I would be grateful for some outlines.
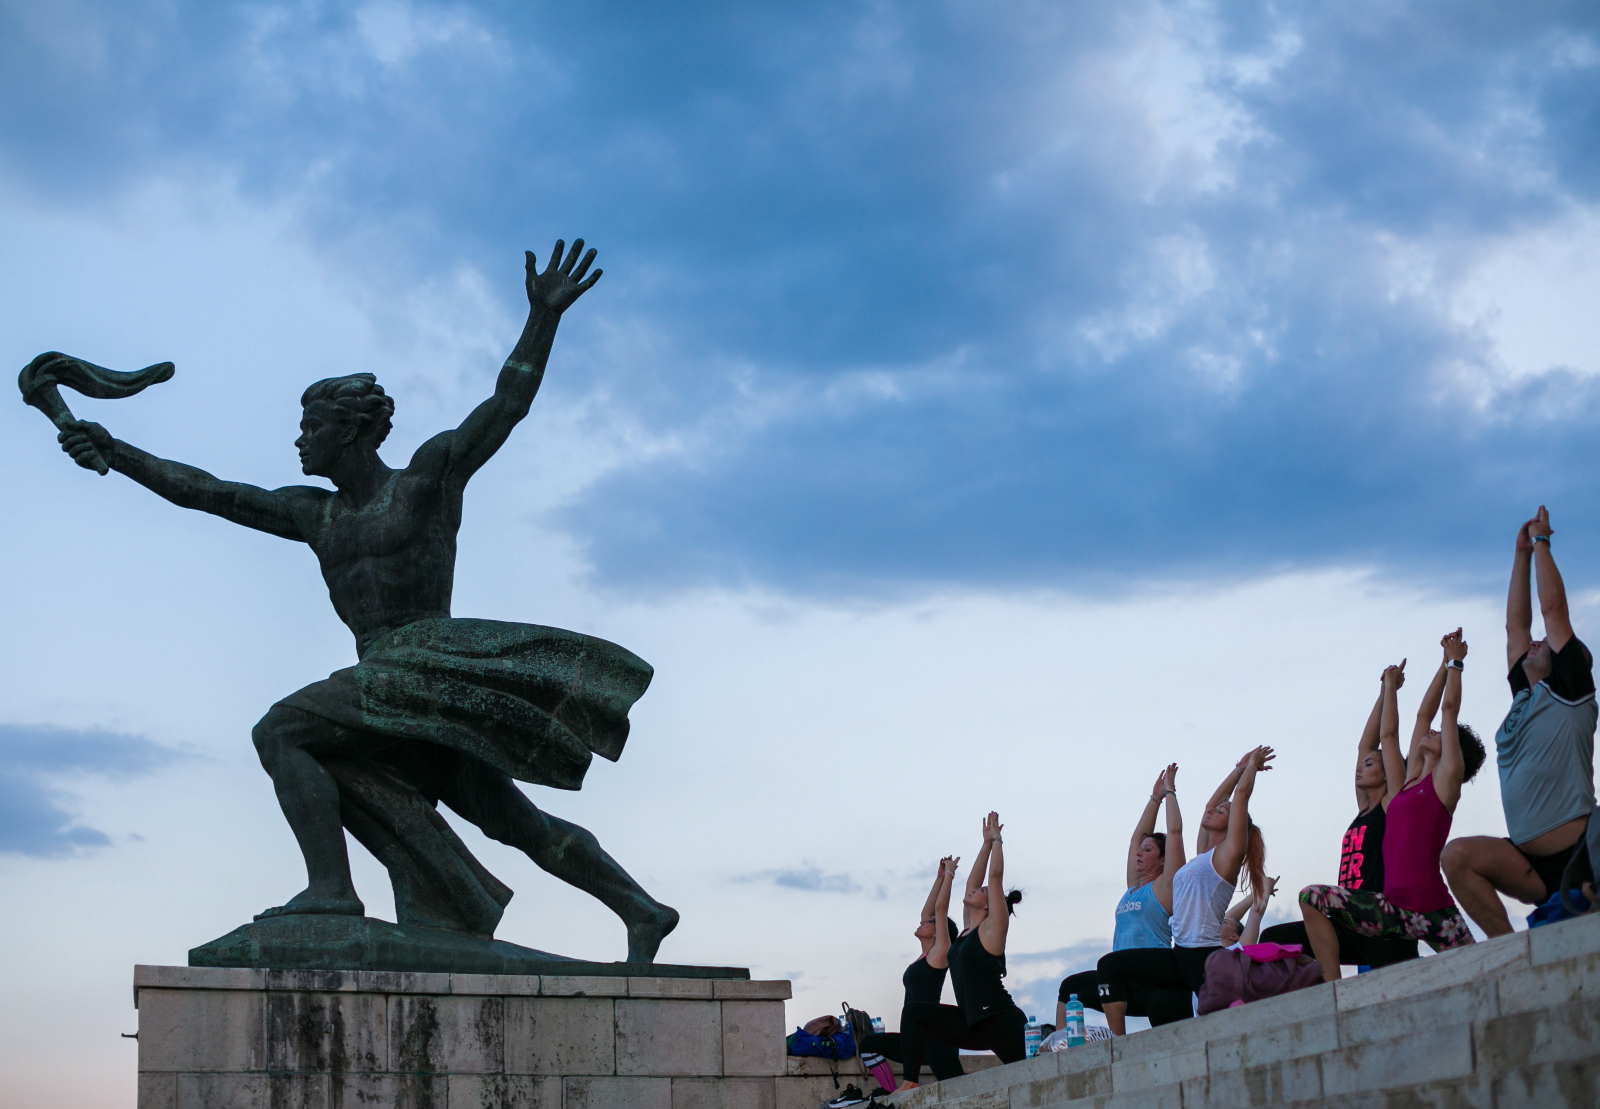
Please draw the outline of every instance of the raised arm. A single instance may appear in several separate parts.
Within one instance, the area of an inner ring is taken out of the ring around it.
[[[1542,618],[1545,626],[1546,640],[1552,652],[1559,652],[1574,637],[1563,579],[1554,561],[1550,544],[1547,540],[1533,542],[1533,558]],[[1538,536],[1547,537],[1553,532],[1546,507],[1541,505],[1534,521],[1527,526],[1530,540]]]
[[[933,882],[921,912],[920,919],[925,922],[933,920],[933,915],[937,898],[944,880],[946,867],[949,857],[941,859]]]
[[[1136,859],[1138,851],[1144,839],[1154,831],[1155,823],[1160,808],[1163,791],[1166,787],[1167,775],[1165,771],[1156,780],[1151,796],[1147,802],[1130,840],[1126,865],[1126,888],[1131,889],[1139,885]]]
[[[1244,772],[1247,755],[1229,773],[1218,786],[1202,811],[1202,818],[1214,808],[1229,798]],[[1216,838],[1211,831],[1205,828],[1203,821],[1197,835],[1196,855],[1202,854],[1216,844]]]
[[[1516,538],[1513,567],[1508,592],[1506,624],[1508,671],[1532,646],[1532,615],[1530,581],[1534,545],[1530,539],[1529,529],[1538,522],[1537,516],[1520,527]]]
[[[1446,656],[1442,652],[1439,666],[1424,693],[1418,707],[1409,748],[1405,755],[1405,780],[1409,781],[1418,774],[1423,763],[1422,742],[1426,737],[1437,714],[1444,689]],[[1391,786],[1391,796],[1396,787]]]
[[[996,813],[990,812],[985,828],[991,831],[990,848],[986,878],[988,913],[979,929],[979,939],[986,951],[997,956],[1004,954],[1010,919],[1010,906],[1004,889],[1003,828]]]
[[[1394,798],[1400,791],[1406,781],[1406,763],[1398,741],[1398,715],[1397,694],[1404,681],[1405,659],[1400,665],[1387,667],[1382,675],[1380,735],[1380,750],[1384,767],[1387,790],[1382,803],[1385,812]]]
[[[1185,864],[1186,858],[1183,843],[1183,824],[1175,787],[1177,764],[1170,764],[1164,776],[1163,794],[1165,798],[1166,832],[1164,863],[1163,871],[1152,884],[1153,893],[1161,905],[1169,914],[1172,910],[1172,885],[1175,874]]]
[[[1358,770],[1367,755],[1379,749],[1380,743],[1380,727],[1383,696],[1381,683],[1380,689],[1363,730],[1358,746],[1357,766]],[[1355,786],[1355,792],[1358,810],[1363,811],[1370,807],[1371,801],[1367,791],[1359,786]]]
[[[585,242],[578,238],[567,252],[562,241],[557,241],[547,268],[539,273],[536,255],[526,251],[526,289],[531,309],[521,337],[500,371],[494,395],[476,408],[457,429],[425,444],[423,451],[448,446],[448,472],[465,481],[503,445],[513,428],[526,416],[541,383],[561,315],[602,276],[598,268],[585,278],[598,252],[592,249],[580,258]]]
[[[934,943],[927,957],[928,965],[936,969],[948,968],[948,955],[951,942],[947,920],[954,875],[959,866],[959,858],[948,858],[942,862],[932,910],[935,930]]]
[[[1245,946],[1257,943],[1267,906],[1271,897],[1275,894],[1278,877],[1268,877],[1264,891],[1252,891],[1252,895],[1248,900],[1250,907],[1241,932],[1240,943]]]
[[[1271,747],[1254,748],[1242,761],[1241,774],[1233,791],[1227,831],[1212,860],[1216,873],[1226,881],[1237,883],[1239,871],[1245,858],[1250,824],[1248,805],[1258,772],[1273,756]]]
[[[178,506],[210,513],[244,526],[292,540],[305,541],[300,515],[306,508],[331,495],[328,491],[308,486],[293,486],[271,491],[247,484],[222,480],[196,467],[157,457],[113,437],[100,424],[77,420],[58,435],[63,449],[81,465],[93,469],[92,456],[96,449],[110,468],[125,475]]]
[[[1445,687],[1442,700],[1440,758],[1433,774],[1434,789],[1440,801],[1452,814],[1459,800],[1464,774],[1464,760],[1459,740],[1458,717],[1462,695],[1462,668],[1447,665]],[[1469,648],[1462,637],[1462,629],[1458,629],[1444,637],[1443,644],[1444,654],[1449,662],[1463,663]]]
[[[969,894],[982,885],[993,846],[990,827],[990,821],[988,817],[983,820],[982,836],[982,844],[965,884],[964,894]],[[963,930],[971,927],[971,910],[963,896]]]

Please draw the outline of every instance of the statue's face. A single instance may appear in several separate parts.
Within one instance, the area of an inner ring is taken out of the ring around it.
[[[329,476],[342,454],[357,439],[357,429],[353,424],[342,419],[336,408],[328,401],[313,401],[304,408],[300,426],[301,432],[295,443],[300,455],[303,473],[312,476]]]

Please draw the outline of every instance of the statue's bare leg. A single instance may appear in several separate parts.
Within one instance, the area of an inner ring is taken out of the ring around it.
[[[679,924],[678,911],[655,900],[603,849],[590,831],[537,809],[508,776],[465,757],[441,777],[441,800],[492,838],[525,852],[543,870],[598,899],[620,917],[628,930],[628,962],[653,963],[662,940]]]
[[[339,788],[335,780],[307,748],[331,744],[338,747],[347,730],[298,709],[276,704],[253,730],[253,739],[264,767],[272,779],[283,812],[304,856],[308,877],[308,888],[281,906],[266,910],[257,919],[289,913],[364,915],[364,907],[355,890],[351,876],[345,836],[341,820]]]

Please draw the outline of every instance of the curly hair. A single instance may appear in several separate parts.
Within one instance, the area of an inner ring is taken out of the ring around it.
[[[394,407],[393,401],[376,382],[375,376],[367,372],[320,380],[304,390],[301,401],[303,408],[316,400],[330,403],[343,419],[356,423],[359,435],[375,448],[383,443],[391,430]]]
[[[1457,731],[1464,764],[1463,783],[1472,781],[1486,760],[1486,749],[1481,739],[1469,725],[1457,722]]]

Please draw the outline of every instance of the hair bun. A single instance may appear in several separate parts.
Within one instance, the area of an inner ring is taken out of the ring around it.
[[[1019,889],[1012,889],[1006,896],[1006,900],[1009,905],[1014,906],[1020,903],[1023,898],[1023,892]]]

